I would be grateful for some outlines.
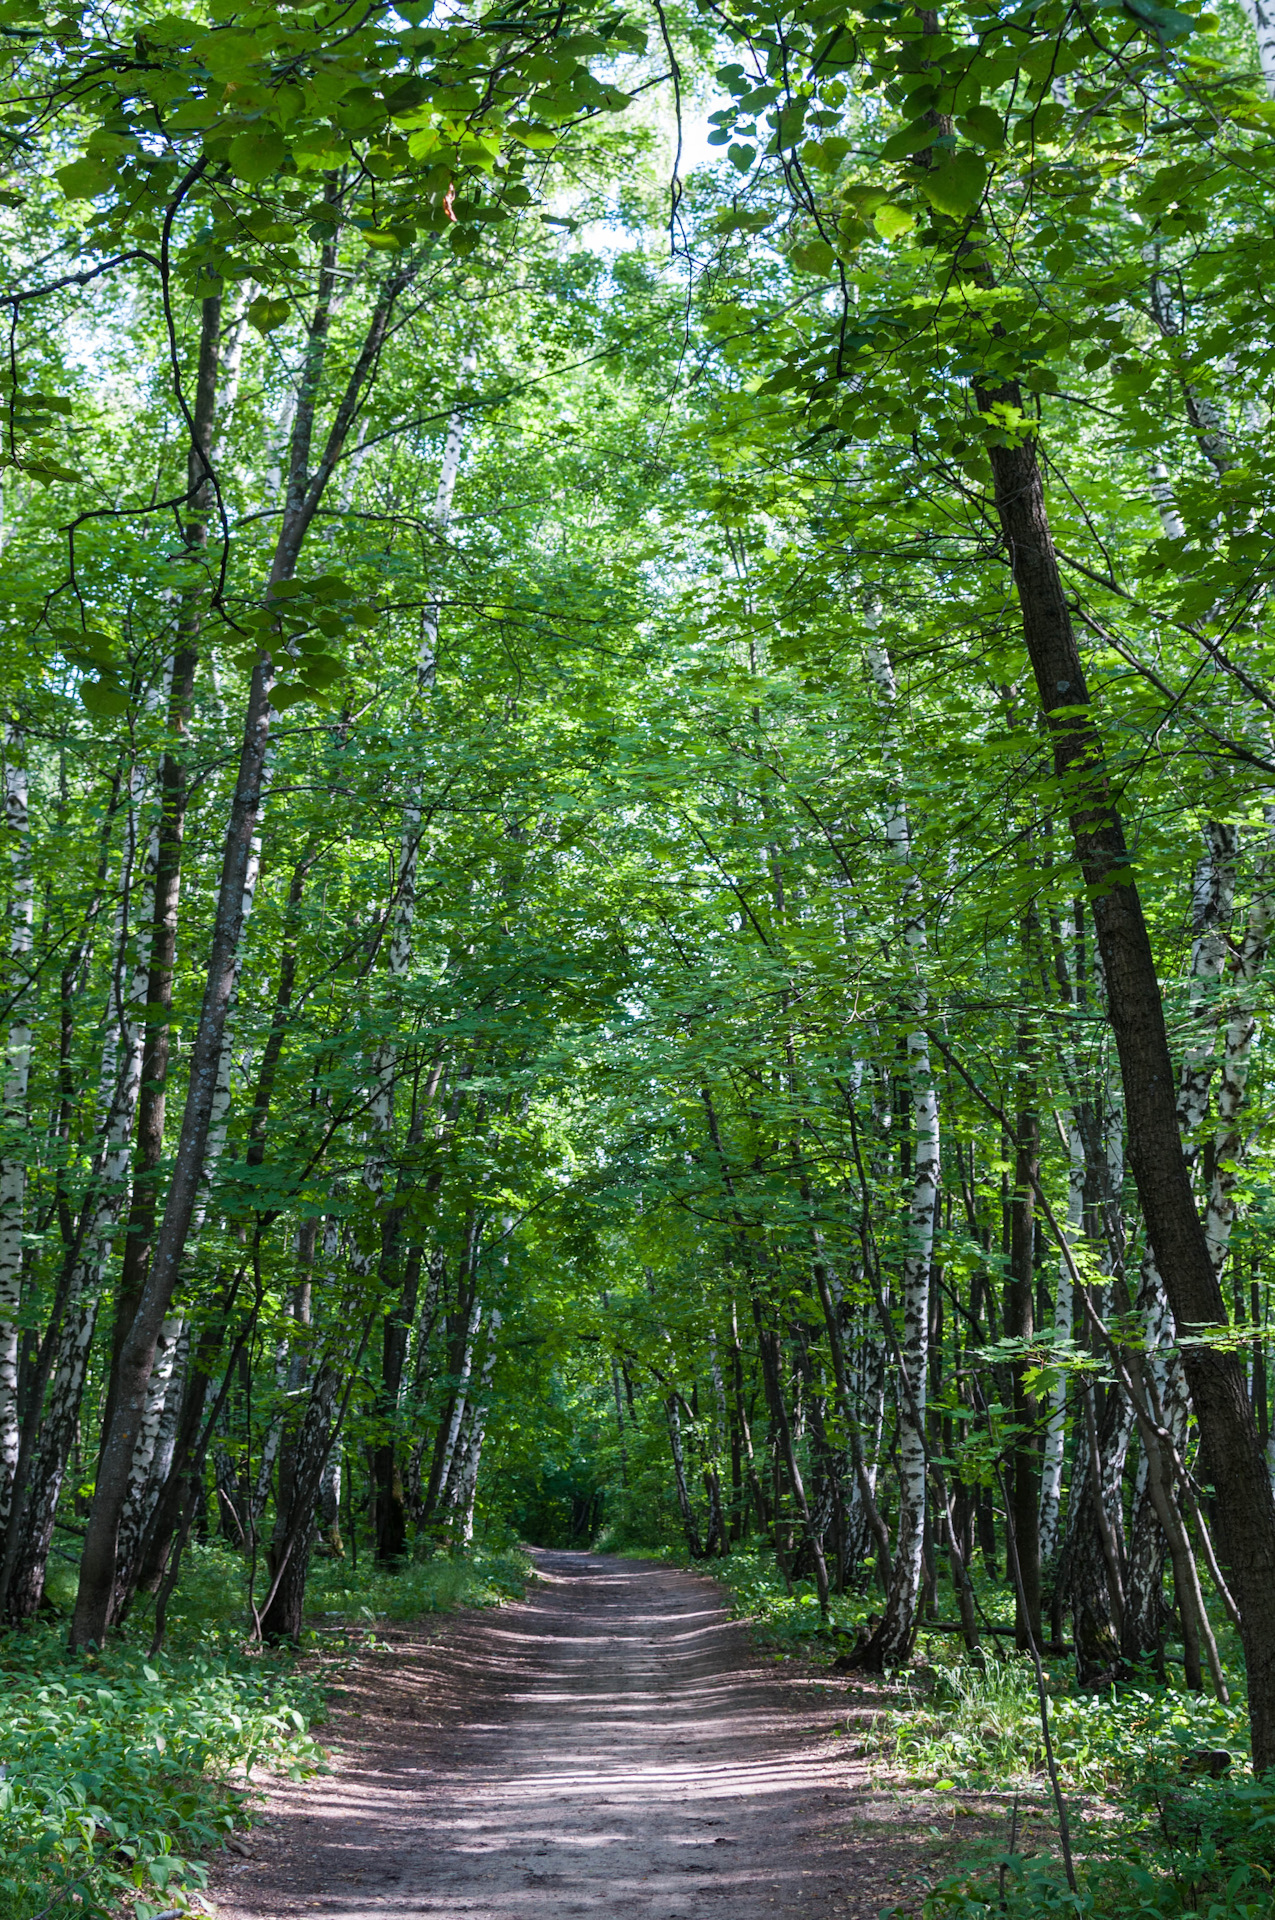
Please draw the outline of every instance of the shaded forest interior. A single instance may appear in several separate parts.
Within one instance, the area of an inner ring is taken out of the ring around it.
[[[1272,1141],[1267,1039],[1275,929],[1275,657],[1271,627],[1275,28],[1262,0],[855,6],[460,6],[124,1],[47,20],[35,0],[0,0],[0,218],[7,253],[0,504],[4,911],[0,977],[0,1612],[12,1662],[185,1657],[201,1594],[218,1586],[263,1675],[357,1590],[369,1612],[516,1591],[518,1542],[664,1553],[717,1570],[775,1631],[873,1677],[943,1670],[950,1727],[1013,1697],[999,1766],[1050,1784],[1058,1897],[1080,1901],[1063,1794],[1091,1776],[1053,1724],[1103,1701],[1103,1790],[1145,1766],[1162,1912],[1258,1913],[1275,1764],[1275,1442],[1271,1436]],[[1188,1869],[1159,1774],[1184,1758],[1222,1824]],[[56,1855],[98,1899],[93,1834],[80,1861],[67,1800]],[[44,1899],[39,1877],[0,1889],[22,1916]]]

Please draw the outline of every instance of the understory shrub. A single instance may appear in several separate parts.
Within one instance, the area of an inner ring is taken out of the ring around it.
[[[153,1663],[123,1640],[100,1655],[68,1655],[60,1628],[43,1624],[0,1640],[0,1817],[3,1823],[0,1896],[14,1918],[38,1912],[103,1914],[131,1891],[138,1920],[145,1920],[162,1905],[183,1905],[207,1875],[198,1857],[235,1824],[242,1796],[235,1783],[248,1780],[257,1766],[299,1775],[322,1765],[322,1752],[308,1729],[324,1710],[319,1686],[286,1655],[242,1652],[214,1631],[187,1651],[160,1654]]]
[[[220,1541],[190,1545],[169,1610],[169,1635],[163,1652],[150,1660],[151,1609],[144,1601],[102,1654],[68,1655],[63,1624],[50,1620],[0,1639],[0,1920],[96,1920],[129,1905],[137,1920],[190,1903],[208,1877],[202,1856],[249,1814],[244,1800],[255,1770],[297,1776],[323,1768],[324,1754],[310,1729],[325,1716],[324,1686],[335,1670],[329,1661],[322,1672],[294,1652],[247,1645],[247,1568],[242,1556]],[[492,1606],[522,1594],[531,1568],[525,1555],[503,1546],[384,1569],[365,1563],[355,1573],[343,1560],[315,1560],[307,1592],[307,1619],[371,1628],[378,1619],[403,1620],[464,1606]],[[47,1594],[51,1609],[67,1609],[74,1598],[74,1581],[54,1575]]]

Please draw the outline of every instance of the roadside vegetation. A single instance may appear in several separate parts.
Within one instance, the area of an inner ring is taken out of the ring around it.
[[[389,1623],[465,1607],[494,1605],[522,1593],[529,1569],[527,1557],[507,1547],[439,1557],[391,1572],[366,1560],[356,1572],[340,1561],[320,1562],[312,1581],[306,1625],[297,1644],[265,1648],[251,1638],[245,1565],[239,1555],[215,1542],[189,1550],[162,1650],[149,1653],[152,1624],[144,1607],[102,1652],[69,1653],[59,1604],[73,1601],[73,1581],[50,1580],[48,1616],[0,1642],[0,1920],[70,1920],[126,1912],[145,1920],[162,1911],[198,1907],[210,1852],[253,1818],[254,1790],[271,1776],[303,1777],[326,1768],[322,1739],[326,1691]]]
[[[959,1837],[960,1870],[933,1876],[899,1912],[923,1912],[927,1920],[1041,1920],[1048,1915],[1092,1916],[1094,1920],[1176,1920],[1195,1914],[1218,1920],[1265,1920],[1275,1908],[1275,1781],[1254,1781],[1250,1771],[1246,1707],[1158,1681],[1151,1671],[1096,1693],[1078,1689],[1071,1660],[1059,1655],[1043,1662],[1050,1731],[1068,1822],[1077,1890],[1068,1887],[1043,1747],[1040,1700],[1033,1663],[1002,1636],[970,1656],[952,1634],[920,1629],[910,1666],[873,1681],[833,1671],[833,1663],[868,1632],[874,1603],[864,1593],[842,1596],[823,1622],[812,1582],[786,1583],[767,1552],[737,1551],[711,1568],[772,1658],[804,1662],[846,1695],[847,1717],[836,1733],[867,1759],[877,1785],[914,1794],[919,1853],[928,1833]],[[1005,1589],[980,1579],[978,1601],[988,1623],[1013,1626]],[[1206,1757],[1230,1755],[1230,1764],[1217,1777],[1202,1767]]]
[[[1275,1778],[1275,439],[1275,40],[1269,0],[668,0],[368,0],[0,0],[0,1209],[0,1621],[15,1669],[8,1898],[38,1912],[48,1868],[105,1901],[114,1875],[166,1896],[248,1764],[310,1762],[294,1650],[515,1583],[502,1543],[635,1539],[728,1570],[787,1633],[838,1648],[892,1702],[891,1761],[944,1795],[1039,1772],[1022,1654],[1038,1653],[1058,1729],[1059,1791],[1080,1797],[1072,1886],[1043,1845],[932,1901],[1110,1912],[1139,1900],[1240,1916],[1262,1888],[1266,1782]],[[1175,1773],[1178,1733],[1233,1754],[1219,1781]]]

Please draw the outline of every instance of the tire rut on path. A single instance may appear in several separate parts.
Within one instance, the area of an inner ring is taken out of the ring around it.
[[[325,1736],[333,1750],[334,1775],[303,1784],[273,1786],[245,1861],[219,1855],[210,1892],[219,1920],[279,1920],[302,1912],[339,1920],[543,1920],[599,1914],[634,1920],[782,1920],[782,1916],[874,1916],[905,1892],[900,1879],[917,1857],[891,1808],[869,1789],[865,1767],[829,1736],[851,1704],[820,1675],[796,1674],[763,1659],[710,1580],[653,1563],[596,1554],[536,1551],[537,1581],[524,1601],[492,1613],[458,1615],[434,1633],[404,1634],[390,1651],[361,1658]]]

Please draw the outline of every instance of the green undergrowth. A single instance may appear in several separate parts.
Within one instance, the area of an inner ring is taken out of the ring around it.
[[[126,1899],[141,1920],[165,1907],[185,1906],[207,1876],[200,1857],[244,1817],[244,1785],[258,1768],[299,1776],[323,1765],[323,1755],[309,1729],[324,1713],[322,1690],[291,1655],[243,1651],[223,1630],[211,1629],[149,1660],[141,1646],[122,1638],[101,1655],[69,1656],[62,1626],[44,1623],[0,1639],[0,1834],[0,1915],[16,1920],[44,1911],[51,1920],[116,1911]]]
[[[398,1568],[386,1569],[362,1563],[355,1574],[344,1560],[316,1561],[307,1588],[307,1617],[316,1624],[332,1621],[358,1623],[378,1620],[403,1621],[463,1607],[491,1607],[521,1597],[533,1572],[527,1554],[513,1547],[478,1548],[468,1553],[409,1562]]]
[[[881,1775],[961,1814],[961,1871],[933,1881],[924,1899],[925,1920],[1045,1920],[1048,1915],[1076,1915],[1088,1920],[1271,1920],[1275,1913],[1275,1777],[1255,1781],[1248,1769],[1249,1735],[1242,1670],[1228,1670],[1232,1704],[1148,1677],[1095,1695],[1077,1690],[1071,1658],[1047,1661],[1045,1669],[1051,1736],[1072,1829],[1077,1892],[1066,1884],[1046,1767],[1037,1687],[1031,1662],[991,1635],[971,1657],[959,1635],[921,1630],[910,1669],[874,1682],[872,1713],[850,1711],[842,1733],[853,1734]],[[697,1566],[718,1578],[771,1655],[829,1665],[881,1604],[875,1594],[835,1596],[825,1623],[810,1583],[786,1584],[771,1554],[750,1550]],[[1004,1626],[1014,1617],[1009,1593],[982,1581],[977,1593],[985,1620]],[[1202,1750],[1229,1752],[1233,1763],[1222,1779],[1197,1778],[1182,1766]]]
[[[151,1609],[143,1605],[101,1656],[68,1654],[64,1619],[49,1619],[0,1637],[0,1920],[87,1920],[130,1912],[145,1920],[164,1910],[198,1906],[208,1851],[251,1818],[250,1791],[265,1773],[302,1776],[325,1767],[324,1753],[311,1730],[325,1718],[325,1684],[336,1677],[348,1650],[375,1639],[375,1625],[470,1606],[492,1606],[521,1594],[531,1571],[526,1555],[504,1546],[385,1569],[316,1560],[307,1592],[307,1627],[301,1650],[262,1650],[247,1641],[247,1571],[243,1558],[219,1541],[190,1547],[170,1610],[164,1651],[150,1659]],[[51,1611],[65,1613],[74,1597],[73,1579],[54,1577],[48,1594]],[[356,1629],[333,1646],[332,1626]]]

